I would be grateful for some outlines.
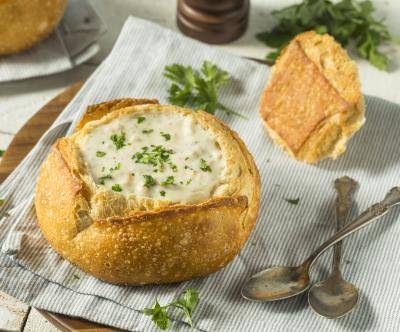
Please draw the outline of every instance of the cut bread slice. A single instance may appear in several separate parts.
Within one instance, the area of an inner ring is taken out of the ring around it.
[[[320,35],[311,31],[296,36],[282,52],[272,70],[271,77],[260,101],[260,115],[271,137],[296,159],[310,163],[315,163],[327,157],[335,159],[345,151],[347,141],[364,124],[364,101],[361,92],[358,71],[356,65],[338,43],[330,35]]]

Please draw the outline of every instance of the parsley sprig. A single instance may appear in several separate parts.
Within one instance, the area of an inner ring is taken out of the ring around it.
[[[194,326],[192,318],[194,311],[198,305],[199,301],[198,291],[190,287],[180,296],[175,300],[163,306],[161,306],[157,298],[153,308],[146,308],[142,311],[145,315],[152,316],[152,319],[158,328],[165,330],[170,326],[170,317],[168,314],[169,308],[174,308],[178,309],[183,312],[187,320],[188,324],[192,327]]]
[[[289,6],[282,9],[273,11],[272,14],[277,21],[277,25],[271,30],[257,34],[257,38],[269,46],[278,49],[266,55],[268,60],[275,61],[282,48],[286,46],[293,37],[302,32],[310,30],[314,30],[318,33],[328,33],[332,36],[344,46],[348,45],[350,41],[354,41],[358,53],[361,57],[366,59],[373,65],[379,69],[383,70],[387,70],[389,60],[387,56],[378,50],[379,46],[384,43],[393,40],[388,29],[382,20],[378,20],[373,17],[374,7],[371,1],[342,0],[334,3],[329,0],[304,0],[302,3]]]
[[[178,64],[173,64],[165,67],[164,76],[173,82],[168,91],[169,95],[168,99],[170,103],[180,106],[187,106],[207,111],[209,113],[214,114],[217,109],[222,110],[229,114],[233,114],[245,118],[244,116],[228,108],[218,101],[217,90],[222,86],[227,85],[230,81],[230,77],[229,73],[221,69],[209,61],[204,61],[200,71],[194,69],[190,66],[185,66]]]

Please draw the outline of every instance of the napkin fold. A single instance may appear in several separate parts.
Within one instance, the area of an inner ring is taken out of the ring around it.
[[[99,38],[105,31],[105,25],[87,0],[69,0],[65,15],[56,30],[46,39],[34,47],[24,52],[9,56],[0,57],[0,82],[12,81],[53,74],[71,69],[85,62],[94,56],[100,49],[97,42]]]
[[[399,183],[400,145],[398,141],[398,124],[400,120],[400,106],[377,98],[367,97],[367,123],[352,140],[345,155],[335,161],[327,160],[317,165],[307,165],[293,160],[270,140],[258,116],[258,99],[267,82],[270,69],[263,65],[246,60],[192,40],[150,22],[131,17],[127,21],[110,55],[99,67],[37,145],[0,187],[0,196],[6,200],[0,211],[0,286],[1,290],[36,307],[134,331],[149,331],[154,329],[151,319],[140,312],[143,308],[152,306],[157,297],[162,304],[172,300],[188,287],[195,287],[200,293],[200,304],[194,315],[196,329],[204,331],[327,331],[369,330],[396,331],[400,325],[400,290],[399,286],[400,257],[398,212],[391,213],[379,222],[345,240],[343,266],[344,277],[359,286],[361,291],[360,301],[354,313],[339,320],[327,320],[313,314],[308,308],[305,296],[272,303],[253,303],[240,298],[240,288],[249,276],[270,265],[297,264],[335,231],[333,180],[345,174],[354,178],[362,184],[355,198],[358,209],[362,210],[382,198],[388,189]],[[220,91],[221,103],[246,116],[247,120],[222,113],[216,114],[240,135],[253,155],[260,171],[262,187],[261,206],[258,222],[247,244],[232,263],[211,276],[171,285],[132,287],[112,285],[93,278],[70,264],[51,249],[38,228],[33,203],[34,187],[39,167],[56,138],[73,132],[74,126],[88,105],[111,99],[125,97],[157,98],[162,103],[167,103],[169,81],[162,74],[165,66],[175,62],[199,68],[204,60],[210,60],[231,74],[232,82]],[[326,278],[332,257],[327,253],[315,265],[312,272],[314,279]],[[175,315],[172,328],[179,330],[190,330],[183,317]],[[299,205],[288,204],[286,198],[299,198]],[[61,124],[73,121],[71,128]]]

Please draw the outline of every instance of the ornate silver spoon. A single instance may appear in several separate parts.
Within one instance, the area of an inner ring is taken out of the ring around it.
[[[360,215],[352,222],[336,233],[313,252],[300,266],[292,267],[272,267],[258,273],[248,279],[242,289],[242,296],[247,299],[257,301],[273,301],[288,298],[299,294],[305,291],[309,288],[310,284],[309,272],[310,268],[317,258],[326,250],[349,235],[359,230],[387,213],[390,208],[400,203],[400,187],[394,187],[389,191],[384,200],[373,205]]]
[[[322,316],[329,318],[338,318],[343,316],[353,310],[358,301],[359,296],[357,287],[347,281],[343,280],[340,268],[340,264],[342,249],[342,243],[340,240],[334,247],[333,262],[331,275],[325,280],[319,282],[312,286],[308,294],[308,301],[311,307],[314,311]],[[336,221],[337,231],[344,227],[352,202],[353,195],[358,185],[356,181],[348,177],[343,177],[335,180],[334,184],[338,195],[336,201]]]

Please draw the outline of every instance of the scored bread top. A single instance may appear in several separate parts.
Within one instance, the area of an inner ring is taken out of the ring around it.
[[[364,120],[363,99],[360,89],[357,69],[355,63],[349,59],[346,53],[330,35],[319,35],[314,32],[306,32],[294,38],[287,47],[283,50],[272,71],[268,85],[261,98],[260,105],[260,115],[272,137],[287,150],[295,158],[309,162],[315,162],[329,156],[335,158],[344,151],[346,141],[362,124]]]

